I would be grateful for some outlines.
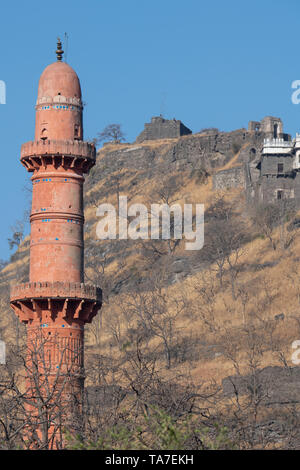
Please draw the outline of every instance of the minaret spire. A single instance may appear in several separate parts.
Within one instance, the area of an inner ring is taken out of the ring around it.
[[[57,57],[57,61],[62,61],[62,57],[64,52],[62,49],[62,44],[60,38],[57,38],[57,48],[56,53]]]

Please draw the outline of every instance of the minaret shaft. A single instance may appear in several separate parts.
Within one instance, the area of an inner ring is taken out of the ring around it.
[[[62,169],[56,172],[54,168],[48,167],[46,171],[41,171],[32,177],[33,187],[33,192],[31,218],[30,272],[30,282],[48,281],[53,282],[58,281],[83,282],[83,192],[83,177],[72,170],[66,171]]]

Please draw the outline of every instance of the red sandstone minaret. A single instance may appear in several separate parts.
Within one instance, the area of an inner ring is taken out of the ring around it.
[[[80,83],[76,73],[70,66],[62,61],[62,47],[58,40],[57,61],[46,67],[40,78],[36,108],[35,140],[21,145],[21,161],[28,171],[32,172],[33,194],[32,198],[30,254],[30,282],[11,287],[11,305],[20,320],[27,325],[28,351],[43,338],[47,352],[47,364],[40,365],[40,373],[43,374],[45,367],[54,378],[58,368],[70,374],[80,402],[83,383],[83,356],[84,324],[91,321],[101,306],[101,290],[97,287],[84,284],[83,255],[83,189],[84,175],[95,163],[95,148],[93,144],[83,141],[82,106]],[[30,379],[26,385],[30,387]]]

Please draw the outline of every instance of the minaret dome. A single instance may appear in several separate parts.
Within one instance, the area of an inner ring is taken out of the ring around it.
[[[75,71],[66,62],[58,61],[47,66],[40,77],[38,91],[38,96],[36,106],[36,119],[35,140],[83,140],[82,123],[82,112],[81,89],[79,79]]]

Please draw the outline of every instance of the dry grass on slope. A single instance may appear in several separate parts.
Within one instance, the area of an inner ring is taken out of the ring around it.
[[[297,253],[300,249],[300,237],[298,233],[289,249],[272,249],[268,240],[259,237],[244,245],[239,261],[240,270],[237,280],[237,297],[233,300],[228,276],[221,289],[215,266],[191,276],[162,290],[170,301],[169,316],[173,315],[174,299],[183,299],[185,304],[180,315],[174,317],[173,326],[174,346],[181,359],[174,359],[172,370],[166,370],[166,374],[172,374],[173,368],[190,370],[194,381],[199,384],[205,381],[215,380],[220,383],[223,378],[236,373],[236,366],[240,368],[240,373],[248,373],[250,360],[254,353],[259,369],[268,365],[287,365],[292,366],[291,357],[293,351],[291,347],[293,341],[300,338],[299,302],[300,296],[300,271]],[[128,295],[120,294],[116,304],[112,298],[109,306],[105,306],[102,313],[101,348],[101,354],[119,354],[121,345],[128,340],[128,325],[118,306],[128,300]],[[155,335],[150,342],[150,349],[157,350],[163,346]],[[189,352],[184,354],[180,352],[184,339],[190,344]],[[228,200],[238,196],[238,191],[226,192]],[[96,346],[92,335],[88,335],[90,346]],[[116,328],[119,332],[120,344],[115,341]],[[280,239],[280,230],[276,229],[275,238]],[[160,367],[165,368],[164,360],[162,355]],[[208,202],[213,195],[207,190]],[[275,318],[283,313],[285,318]],[[258,342],[254,346],[251,341]]]

